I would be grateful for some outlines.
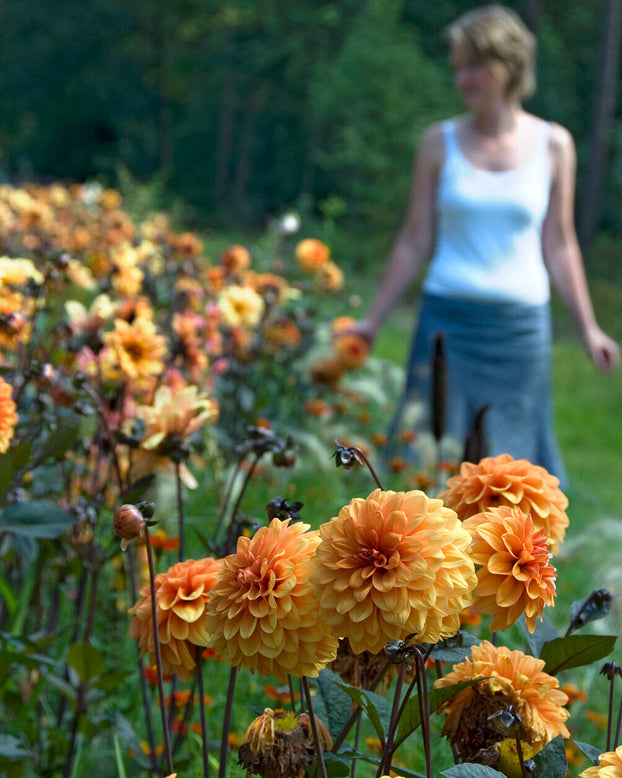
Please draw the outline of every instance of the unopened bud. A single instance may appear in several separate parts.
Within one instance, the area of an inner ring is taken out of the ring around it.
[[[113,528],[115,535],[121,539],[121,545],[122,551],[126,549],[132,539],[144,536],[146,522],[142,513],[135,505],[129,504],[123,505],[115,512],[113,522]]]

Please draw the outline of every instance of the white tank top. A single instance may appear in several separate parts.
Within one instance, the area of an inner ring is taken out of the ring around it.
[[[548,207],[551,179],[548,149],[550,127],[547,122],[541,121],[541,132],[534,152],[528,161],[518,168],[500,172],[483,170],[474,166],[461,152],[452,121],[446,121],[443,126],[445,145],[445,160],[440,173],[437,196],[438,232],[436,249],[422,288],[428,293],[483,302],[519,302],[536,305],[546,303],[550,296],[549,278],[542,256],[541,238],[542,226]]]

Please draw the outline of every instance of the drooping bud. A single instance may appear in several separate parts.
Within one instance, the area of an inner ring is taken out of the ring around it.
[[[121,539],[121,545],[122,551],[126,549],[132,539],[144,536],[146,524],[145,518],[137,506],[130,504],[124,504],[115,512],[113,520],[113,528],[115,535]]]

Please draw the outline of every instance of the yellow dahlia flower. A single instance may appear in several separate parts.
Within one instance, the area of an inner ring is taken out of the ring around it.
[[[223,322],[229,326],[241,326],[251,328],[258,324],[263,314],[265,306],[263,298],[251,288],[237,285],[232,285],[225,288],[219,297],[218,301]]]
[[[163,670],[165,674],[176,674],[183,680],[188,680],[193,674],[196,664],[196,646],[206,647],[210,638],[206,630],[206,605],[209,600],[210,592],[217,580],[221,562],[210,557],[196,561],[191,559],[175,564],[167,572],[156,575],[155,580],[157,620]],[[150,664],[155,664],[155,654],[150,587],[141,589],[141,597],[128,612],[134,616],[129,629],[130,638],[138,640],[141,654],[149,653]]]
[[[41,272],[37,270],[32,260],[25,258],[11,258],[3,255],[0,259],[0,287],[6,285],[11,285],[20,286],[24,284],[30,279],[39,284],[43,283],[44,278]]]
[[[463,521],[473,515],[494,507],[505,505],[518,508],[527,514],[531,514],[536,527],[544,529],[554,555],[558,552],[559,543],[563,541],[569,521],[565,511],[569,502],[559,487],[559,480],[542,467],[533,464],[525,459],[515,460],[508,454],[502,454],[495,457],[484,458],[477,464],[462,462],[459,474],[448,479],[447,490],[438,495],[448,507],[452,507]]]
[[[211,645],[235,667],[243,667],[285,681],[287,675],[316,677],[323,667],[335,658],[338,640],[331,636],[329,628],[319,617],[310,577],[313,555],[320,539],[316,532],[308,532],[309,525],[299,522],[293,524],[274,518],[267,527],[260,528],[252,538],[239,537],[236,553],[225,557],[219,582],[212,591],[205,626],[212,636]]]
[[[160,374],[164,367],[162,359],[166,351],[166,343],[165,338],[157,333],[154,323],[146,318],[138,317],[131,323],[118,318],[114,322],[114,331],[105,333],[103,337],[104,342],[114,353],[124,376],[131,380],[139,380]]]
[[[474,566],[468,554],[470,538],[453,511],[445,507],[440,500],[428,498],[422,491],[395,492],[376,489],[366,499],[356,498],[341,509],[338,516],[320,527],[321,542],[315,554],[315,570],[312,579],[320,606],[320,619],[330,625],[335,635],[348,638],[353,651],[378,653],[388,641],[416,633],[416,642],[434,642],[455,634],[460,625],[459,614],[472,601],[471,592],[477,582]]]
[[[16,409],[16,405],[12,398],[13,389],[12,385],[8,383],[0,376],[0,453],[5,453],[8,449],[11,441],[14,435],[15,427],[19,418]]]
[[[524,611],[527,627],[531,633],[535,630],[537,617],[541,617],[545,605],[552,606],[555,596],[556,569],[550,564],[549,544],[543,529],[536,530],[531,517],[518,510],[503,506],[476,515],[466,520],[462,525],[472,536],[470,554],[476,566],[480,566],[477,572],[478,582],[474,592],[474,606],[479,612],[495,616],[490,625],[492,631],[506,630]]]
[[[502,646],[497,648],[487,641],[471,648],[472,658],[453,666],[453,670],[434,683],[435,688],[448,686],[471,679],[482,678],[480,683],[461,690],[440,708],[446,715],[443,731],[451,741],[464,761],[480,761],[483,752],[501,742],[508,736],[495,720],[501,712],[510,712],[521,720],[520,737],[537,752],[559,734],[566,738],[571,735],[564,723],[570,714],[564,706],[569,698],[560,688],[558,680],[543,671],[544,661]]]
[[[599,756],[600,765],[591,767],[581,772],[579,778],[622,778],[622,745],[617,747],[614,751],[604,753]]]

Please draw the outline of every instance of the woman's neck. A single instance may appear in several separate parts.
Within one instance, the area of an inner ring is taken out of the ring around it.
[[[479,134],[485,136],[494,136],[515,130],[524,111],[520,103],[515,102],[504,101],[493,105],[489,105],[471,113],[469,123],[472,129]]]

